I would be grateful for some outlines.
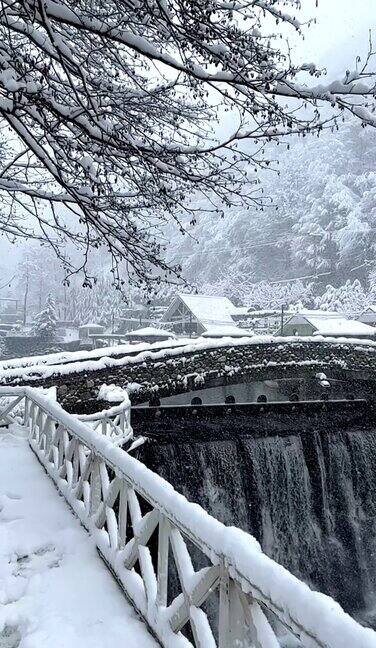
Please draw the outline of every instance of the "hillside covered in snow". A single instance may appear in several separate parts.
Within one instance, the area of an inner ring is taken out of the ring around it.
[[[198,286],[214,284],[225,277],[257,282],[265,280],[271,281],[315,274],[324,288],[326,284],[341,285],[348,279],[358,279],[366,285],[373,268],[371,260],[375,257],[376,185],[376,134],[370,129],[350,121],[341,124],[335,132],[323,131],[320,136],[310,136],[269,148],[270,164],[255,175],[263,192],[265,206],[261,208],[222,207],[223,217],[217,213],[200,214],[195,225],[186,224],[187,233],[183,237],[176,228],[169,235],[168,258],[181,263],[185,277]]]

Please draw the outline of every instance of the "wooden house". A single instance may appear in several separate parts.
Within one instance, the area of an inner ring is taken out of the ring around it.
[[[231,301],[225,297],[210,296],[195,294],[178,294],[174,299],[162,317],[161,322],[168,323],[171,329],[179,335],[198,336],[206,331],[210,330],[214,331],[216,327],[235,327],[235,323],[231,314],[235,308]]]

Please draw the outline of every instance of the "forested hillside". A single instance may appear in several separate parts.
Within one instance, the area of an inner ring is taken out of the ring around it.
[[[259,176],[267,203],[263,209],[225,208],[223,219],[216,214],[202,214],[195,226],[187,225],[188,234],[182,237],[178,232],[171,234],[170,254],[175,261],[181,261],[186,278],[198,286],[222,283],[228,278],[257,282],[265,280],[271,281],[313,275],[315,293],[322,292],[329,283],[336,286],[358,279],[366,287],[375,256],[376,182],[376,135],[373,130],[349,121],[334,132],[324,132],[318,137],[311,136],[292,142],[287,152],[287,144],[281,144],[272,151],[270,167]]]

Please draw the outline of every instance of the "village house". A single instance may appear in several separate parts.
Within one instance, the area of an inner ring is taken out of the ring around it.
[[[376,305],[371,305],[366,308],[358,318],[359,321],[363,323],[367,324],[373,327],[376,327]]]
[[[275,334],[277,336],[315,336],[338,337],[369,338],[375,337],[376,330],[370,326],[359,321],[347,319],[343,316],[337,313],[321,311],[304,311],[290,316],[278,330]]]
[[[105,327],[101,325],[94,323],[87,323],[87,324],[80,326],[78,330],[79,330],[79,339],[83,341],[88,341],[91,335],[103,333],[105,331]]]
[[[210,331],[215,334],[228,335],[238,329],[231,314],[235,311],[235,307],[227,297],[223,297],[194,294],[178,294],[173,300],[166,312],[164,314],[161,321],[168,324],[173,331],[179,335],[198,336]],[[225,332],[221,331],[222,328]]]

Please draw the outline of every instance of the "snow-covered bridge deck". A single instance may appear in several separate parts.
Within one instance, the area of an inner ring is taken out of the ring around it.
[[[254,538],[238,529],[225,526],[174,490],[172,486],[118,446],[118,439],[109,438],[71,415],[30,387],[0,388],[0,396],[11,400],[0,408],[0,441],[2,510],[0,520],[0,574],[2,578],[0,621],[0,648],[98,647],[133,646],[148,648],[155,644],[122,598],[119,589],[103,566],[107,562],[124,591],[165,648],[277,648],[289,646],[312,648],[376,648],[376,633],[359,625],[332,599],[314,591],[264,554]],[[34,457],[24,436],[27,429],[29,445],[92,537],[87,536]],[[13,427],[20,409],[25,428]],[[106,562],[101,563],[95,552],[95,545]],[[175,588],[170,589],[170,575]]]
[[[6,432],[0,430],[0,648],[16,648],[19,644],[33,648],[155,648],[157,644],[125,598],[118,585],[97,553],[95,545],[62,498],[30,449],[24,428],[13,426]]]

